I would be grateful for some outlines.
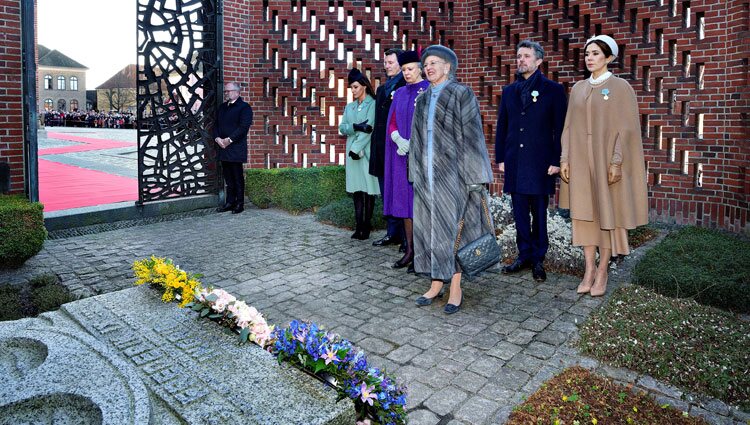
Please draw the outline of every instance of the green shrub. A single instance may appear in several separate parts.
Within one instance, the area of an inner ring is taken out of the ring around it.
[[[293,212],[312,210],[346,196],[345,185],[345,171],[343,166],[328,166],[324,167],[271,169],[251,169],[246,171],[246,193],[253,204],[261,208],[275,206]]]
[[[28,282],[32,289],[41,288],[50,285],[56,285],[60,283],[59,278],[54,274],[50,273],[46,273],[41,275],[37,275],[31,278]]]
[[[27,260],[40,251],[47,234],[44,224],[42,203],[32,203],[20,196],[12,195],[0,195],[0,268],[18,268]]]
[[[687,227],[669,235],[653,249],[646,253],[634,271],[634,282],[671,297],[690,297],[701,303],[738,311],[746,313],[750,312],[750,242],[722,232],[694,227]]]
[[[353,229],[355,227],[354,208],[351,197],[346,197],[319,208],[316,214],[316,219],[321,222],[334,225],[334,226]],[[382,214],[383,208],[382,200],[379,197],[376,201],[373,214],[372,225],[374,230],[383,229],[387,226]]]
[[[0,299],[3,299],[0,303],[0,321],[16,320],[24,317],[22,310],[21,298],[19,292],[19,288],[9,285],[0,285]]]
[[[0,285],[0,321],[15,320],[25,317],[33,317],[41,313],[58,309],[62,305],[75,299],[66,287],[60,284],[57,276],[53,274],[37,275],[30,280],[18,285]]]
[[[61,305],[74,300],[67,288],[59,284],[51,284],[35,288],[31,292],[31,303],[36,307],[37,313],[41,313],[58,309]]]

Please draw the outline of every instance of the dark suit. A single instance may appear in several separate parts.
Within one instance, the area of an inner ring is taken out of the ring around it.
[[[222,170],[226,188],[226,204],[240,207],[244,205],[244,176],[243,165],[248,159],[248,153],[247,134],[252,123],[253,115],[252,109],[241,97],[231,104],[225,102],[218,108],[216,123],[213,134],[214,138],[229,138],[233,141],[228,147],[222,148],[217,145],[217,155],[222,164]]]
[[[498,117],[495,150],[497,163],[504,163],[504,192],[511,194],[514,217],[517,228],[517,241],[520,260],[533,263],[543,261],[548,248],[548,241],[546,225],[546,212],[550,195],[555,193],[556,174],[551,176],[547,174],[549,166],[560,167],[561,137],[567,106],[567,102],[563,86],[540,75],[528,92],[537,91],[536,102],[527,100],[523,102],[521,98],[521,82],[517,81],[505,87],[502,94]],[[529,216],[533,216],[533,224]]]
[[[384,178],[385,148],[386,138],[389,137],[387,130],[388,125],[387,121],[393,97],[393,92],[406,84],[402,74],[399,73],[390,80],[380,85],[376,91],[375,116],[375,120],[371,137],[369,167],[369,174],[378,177],[380,189],[380,194],[384,193]],[[404,235],[403,223],[402,219],[389,216],[385,216],[387,224],[387,235],[403,239]]]

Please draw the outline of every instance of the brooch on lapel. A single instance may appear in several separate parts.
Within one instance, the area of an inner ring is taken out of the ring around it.
[[[414,101],[414,107],[416,107],[417,103],[417,98],[418,98],[420,94],[424,92],[424,90],[421,86],[418,90],[417,94]]]
[[[394,96],[395,90],[393,90],[390,94],[390,100],[392,101]]]
[[[535,90],[531,92],[531,96],[533,97],[533,102],[537,102],[537,97],[539,96],[539,92],[536,90]]]
[[[609,93],[610,93],[609,89],[605,88],[601,90],[601,94],[603,95],[603,98],[605,101],[609,99]]]

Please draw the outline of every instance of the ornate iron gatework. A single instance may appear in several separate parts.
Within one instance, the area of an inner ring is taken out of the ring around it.
[[[211,135],[217,103],[217,81],[219,77],[219,0],[138,0],[138,58],[137,101],[139,182],[139,203],[219,192],[217,163]]]

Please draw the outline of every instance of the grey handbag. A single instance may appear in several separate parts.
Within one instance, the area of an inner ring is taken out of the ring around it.
[[[465,215],[470,201],[471,191],[463,212],[462,217],[459,223],[459,228],[454,248],[457,260],[462,270],[462,273],[470,280],[477,275],[500,262],[501,251],[496,239],[494,231],[491,227],[491,221],[487,204],[484,188],[480,193],[483,211],[481,223],[486,220],[489,231],[477,239],[467,244],[459,250],[458,247],[460,243],[462,230],[464,225]]]

